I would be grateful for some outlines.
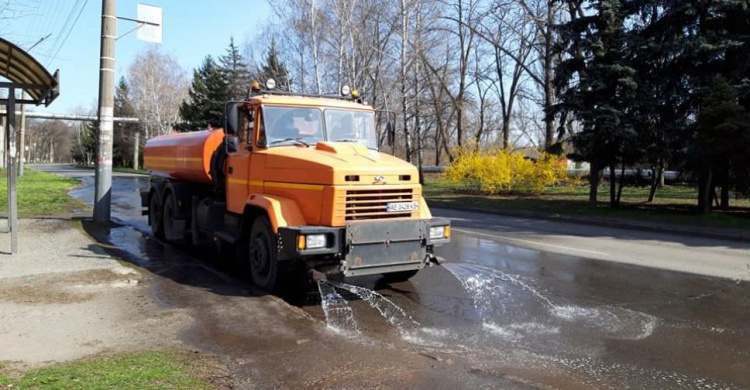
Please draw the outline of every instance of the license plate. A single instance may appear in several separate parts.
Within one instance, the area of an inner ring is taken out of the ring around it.
[[[399,212],[416,211],[419,207],[419,203],[415,201],[411,202],[387,203],[387,212]]]

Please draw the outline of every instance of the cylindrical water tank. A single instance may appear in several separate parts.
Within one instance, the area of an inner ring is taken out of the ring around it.
[[[223,140],[224,134],[222,129],[182,133],[156,137],[147,141],[144,150],[144,165],[152,174],[166,176],[183,181],[203,183],[211,183],[210,167],[211,157],[213,153]]]

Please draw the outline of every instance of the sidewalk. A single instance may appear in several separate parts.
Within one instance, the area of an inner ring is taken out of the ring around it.
[[[701,226],[688,226],[670,223],[662,223],[626,218],[591,216],[583,215],[548,213],[523,210],[514,211],[504,210],[490,210],[483,208],[464,206],[459,207],[441,202],[435,202],[433,207],[463,211],[483,213],[514,217],[551,220],[571,223],[638,230],[717,239],[750,242],[750,230],[744,229],[725,228]]]
[[[186,324],[190,323],[188,315],[180,310],[164,310],[150,298],[143,283],[143,272],[112,257],[85,233],[77,222],[64,218],[49,217],[37,219],[21,219],[19,231],[19,254],[9,254],[9,237],[0,234],[0,347],[0,361],[7,361],[12,370],[71,360],[104,352],[134,351],[139,349],[180,346],[177,336]]]

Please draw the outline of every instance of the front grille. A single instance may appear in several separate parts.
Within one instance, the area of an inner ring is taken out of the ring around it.
[[[373,189],[351,190],[346,190],[346,199],[345,220],[381,219],[411,217],[415,211],[391,212],[387,212],[387,204],[394,202],[403,202],[416,201],[412,188],[403,188],[399,189]]]

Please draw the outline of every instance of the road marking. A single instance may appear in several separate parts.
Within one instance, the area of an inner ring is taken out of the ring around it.
[[[462,229],[451,227],[451,231],[488,237],[507,241],[523,243],[528,245],[532,245],[548,247],[560,250],[565,250],[598,255],[603,256],[609,256],[609,254],[604,252],[594,251],[570,247],[559,245],[549,244],[540,242],[521,239],[502,236],[493,234],[485,233],[469,230]]]

